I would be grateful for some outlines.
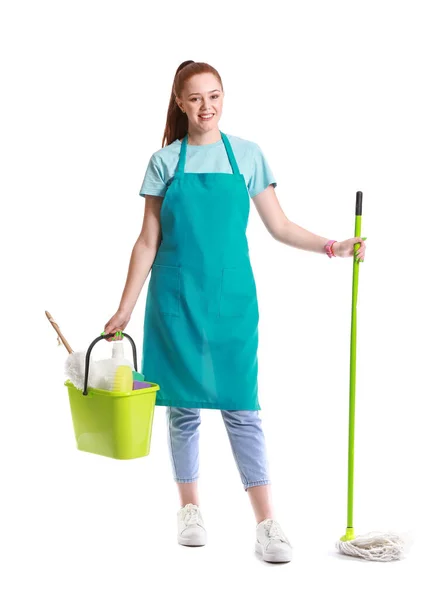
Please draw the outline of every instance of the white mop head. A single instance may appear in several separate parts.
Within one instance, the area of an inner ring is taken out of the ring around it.
[[[348,541],[342,541],[340,540],[336,542],[336,549],[343,554],[374,561],[389,561],[401,559],[403,557],[406,543],[410,540],[391,532],[385,533],[373,531],[364,536],[357,536],[353,539]]]

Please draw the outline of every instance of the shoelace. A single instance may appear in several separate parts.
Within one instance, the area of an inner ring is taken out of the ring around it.
[[[274,539],[278,539],[285,542],[289,543],[278,524],[274,521],[274,520],[270,519],[265,522],[264,526],[267,533],[269,539],[273,540]]]
[[[198,507],[194,505],[186,505],[183,510],[183,519],[186,525],[197,524],[199,524],[199,522]]]

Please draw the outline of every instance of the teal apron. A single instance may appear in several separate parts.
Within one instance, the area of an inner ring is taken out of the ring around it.
[[[188,140],[188,134],[183,138],[177,168],[164,197],[160,213],[162,240],[153,263],[147,293],[144,326],[142,369],[145,379],[160,384],[155,405],[232,410],[258,410],[258,361],[257,357],[259,313],[255,281],[250,260],[246,232],[250,206],[248,191],[244,177],[240,172],[227,135],[220,133],[234,173],[184,173]]]

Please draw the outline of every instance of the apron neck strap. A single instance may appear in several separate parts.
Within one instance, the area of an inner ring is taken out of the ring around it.
[[[226,135],[222,132],[220,132],[233,172],[236,175],[240,174],[238,165],[235,158],[231,145]],[[185,165],[186,157],[188,142],[188,134],[186,133],[182,141],[181,146],[179,160],[177,169],[177,173],[183,174]]]
[[[178,165],[177,170],[177,174],[181,175],[182,174],[184,173],[184,168],[186,159],[187,145],[188,134],[186,133],[181,143],[181,147],[180,152]]]
[[[231,145],[226,135],[222,132],[220,132],[227,152],[230,163],[232,167],[233,173],[236,175],[240,174],[238,165],[237,164]]]

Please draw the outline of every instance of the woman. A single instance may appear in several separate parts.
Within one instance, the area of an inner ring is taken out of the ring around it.
[[[265,442],[259,411],[257,379],[258,313],[257,295],[246,236],[250,196],[269,231],[277,241],[299,248],[334,256],[354,256],[354,244],[361,242],[356,259],[364,260],[365,245],[361,237],[338,242],[317,236],[289,221],[281,209],[274,190],[276,181],[258,144],[221,132],[218,125],[222,112],[224,93],[220,74],[209,64],[186,61],[180,65],[175,75],[161,150],[151,156],[140,192],[146,201],[142,230],[132,252],[128,276],[118,311],[103,328],[107,334],[125,330],[147,275],[151,271],[146,303],[142,367],[145,378],[160,385],[155,404],[166,406],[169,453],[181,503],[177,514],[179,543],[185,545],[205,545],[206,533],[199,505],[197,482],[199,471],[198,446],[201,407],[221,410],[244,489],[248,492],[256,520],[256,551],[268,562],[289,562],[293,551],[273,513]]]

